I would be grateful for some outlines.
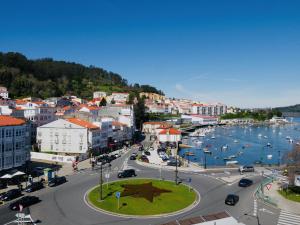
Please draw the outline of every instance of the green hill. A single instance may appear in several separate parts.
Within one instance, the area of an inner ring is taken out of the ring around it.
[[[296,104],[296,105],[284,107],[277,107],[276,109],[282,112],[294,112],[292,113],[296,112],[296,113],[300,112],[300,104]]]
[[[56,96],[61,96],[67,94],[71,94],[91,99],[94,91],[119,92],[141,92],[143,91],[163,94],[163,92],[149,85],[141,85],[137,84],[131,85],[119,74],[107,71],[103,69],[92,66],[88,67],[78,63],[52,60],[52,58],[46,58],[34,60],[27,59],[23,54],[11,52],[5,53],[0,53],[0,85],[8,88],[11,98],[30,96],[44,98]]]

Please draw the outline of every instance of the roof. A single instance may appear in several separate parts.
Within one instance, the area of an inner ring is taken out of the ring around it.
[[[90,110],[99,110],[100,108],[101,107],[94,106],[90,106],[82,104],[81,106],[80,104],[80,109],[84,108],[84,107]]]
[[[99,129],[99,127],[91,123],[84,120],[83,120],[76,118],[70,118],[66,120],[77,125],[90,129]]]
[[[116,121],[112,121],[112,125],[115,126],[126,126],[126,124]]]
[[[16,98],[15,103],[18,105],[23,105],[27,103],[28,102],[23,100],[17,99]]]
[[[15,118],[14,117],[1,115],[0,118],[0,127],[5,126],[16,126],[25,124],[25,121],[21,119]]]
[[[159,134],[163,134],[164,136],[164,134],[175,135],[179,135],[182,133],[180,131],[174,128],[168,128],[170,129],[165,129],[160,132]]]
[[[145,125],[149,124],[150,125],[163,125],[168,124],[166,122],[156,121],[148,121],[150,122],[146,122],[142,123]]]

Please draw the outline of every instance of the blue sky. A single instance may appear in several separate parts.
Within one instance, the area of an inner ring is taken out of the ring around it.
[[[218,0],[179,1],[171,0],[144,0],[54,1],[22,1],[13,0],[0,3],[1,10],[0,19],[0,51],[18,51],[31,58],[51,57],[55,59],[78,62],[87,65],[94,65],[121,74],[131,83],[151,84],[161,89],[169,96],[187,98],[209,102],[223,102],[229,105],[244,107],[280,106],[300,103],[300,1],[256,0],[242,1]]]

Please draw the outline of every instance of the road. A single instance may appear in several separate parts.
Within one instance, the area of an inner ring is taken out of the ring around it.
[[[201,194],[201,201],[196,207],[189,211],[176,216],[147,219],[121,218],[104,214],[94,210],[87,206],[84,201],[84,196],[87,191],[98,184],[99,180],[99,171],[93,171],[89,169],[67,177],[68,182],[62,185],[52,188],[46,188],[32,194],[39,196],[42,201],[39,203],[30,207],[31,216],[36,220],[40,220],[41,224],[50,225],[55,225],[59,224],[66,225],[88,225],[117,224],[124,225],[141,224],[158,225],[169,221],[213,213],[225,210],[241,222],[251,225],[257,224],[257,219],[252,215],[258,214],[262,224],[277,224],[278,218],[280,211],[271,207],[269,207],[254,199],[253,194],[261,179],[258,175],[253,176],[254,183],[251,187],[245,188],[238,187],[237,182],[229,185],[205,173],[199,174],[179,173],[179,177],[185,182],[188,178],[192,178],[192,186]],[[160,173],[158,169],[146,168],[135,163],[135,161],[127,160],[132,150],[112,162],[111,172],[111,180],[117,180],[117,171],[125,167],[131,167],[136,169],[138,177],[160,178]],[[0,206],[0,224],[4,224],[13,219],[15,213],[8,210],[6,206]],[[235,193],[240,196],[240,200],[236,206],[228,206],[224,204],[225,196],[230,193]],[[174,180],[175,173],[171,171],[162,171],[161,176],[165,179]],[[243,214],[248,214],[253,216],[246,216]]]

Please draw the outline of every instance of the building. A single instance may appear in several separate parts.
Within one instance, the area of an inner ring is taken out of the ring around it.
[[[14,168],[19,167],[25,165],[26,161],[30,160],[30,143],[29,136],[28,127],[25,121],[21,119],[16,118],[9,116],[0,116],[0,138],[1,142],[0,149],[0,171]]]
[[[0,87],[0,96],[5,99],[9,98],[8,97],[8,93],[9,94],[6,87]]]
[[[144,97],[151,100],[156,101],[161,101],[165,99],[165,97],[166,96],[155,93],[146,92],[142,92],[138,95],[141,97]]]
[[[38,147],[41,152],[52,152],[57,153],[61,155],[76,155],[85,158],[89,156],[89,153],[99,151],[101,147],[101,131],[100,127],[96,125],[86,121],[76,118],[65,119],[61,119],[54,121],[44,125],[37,128],[37,143]]]
[[[165,143],[166,142],[177,142],[181,140],[181,132],[178,130],[174,128],[166,128],[168,129],[163,129],[163,130],[159,132],[158,137],[158,141],[161,142]]]
[[[107,96],[106,92],[98,91],[99,92],[94,92],[93,95],[93,99],[106,97]]]
[[[143,125],[142,132],[144,132],[146,134],[156,135],[157,131],[157,129],[161,127],[162,126],[170,125],[168,123],[164,122],[155,121],[151,121],[149,122],[144,122]]]
[[[193,104],[192,107],[192,114],[195,114],[209,116],[219,116],[223,115],[227,113],[227,106],[223,104],[219,103],[215,103],[217,104]]]
[[[192,123],[192,124],[207,125],[213,125],[218,124],[218,117],[214,116],[210,116],[198,115],[190,114],[192,115],[181,115],[181,119],[184,121],[188,121]]]
[[[129,93],[117,92],[113,92],[111,96],[110,97],[110,103],[113,99],[114,100],[116,104],[122,104],[126,103],[127,99],[128,101]]]

